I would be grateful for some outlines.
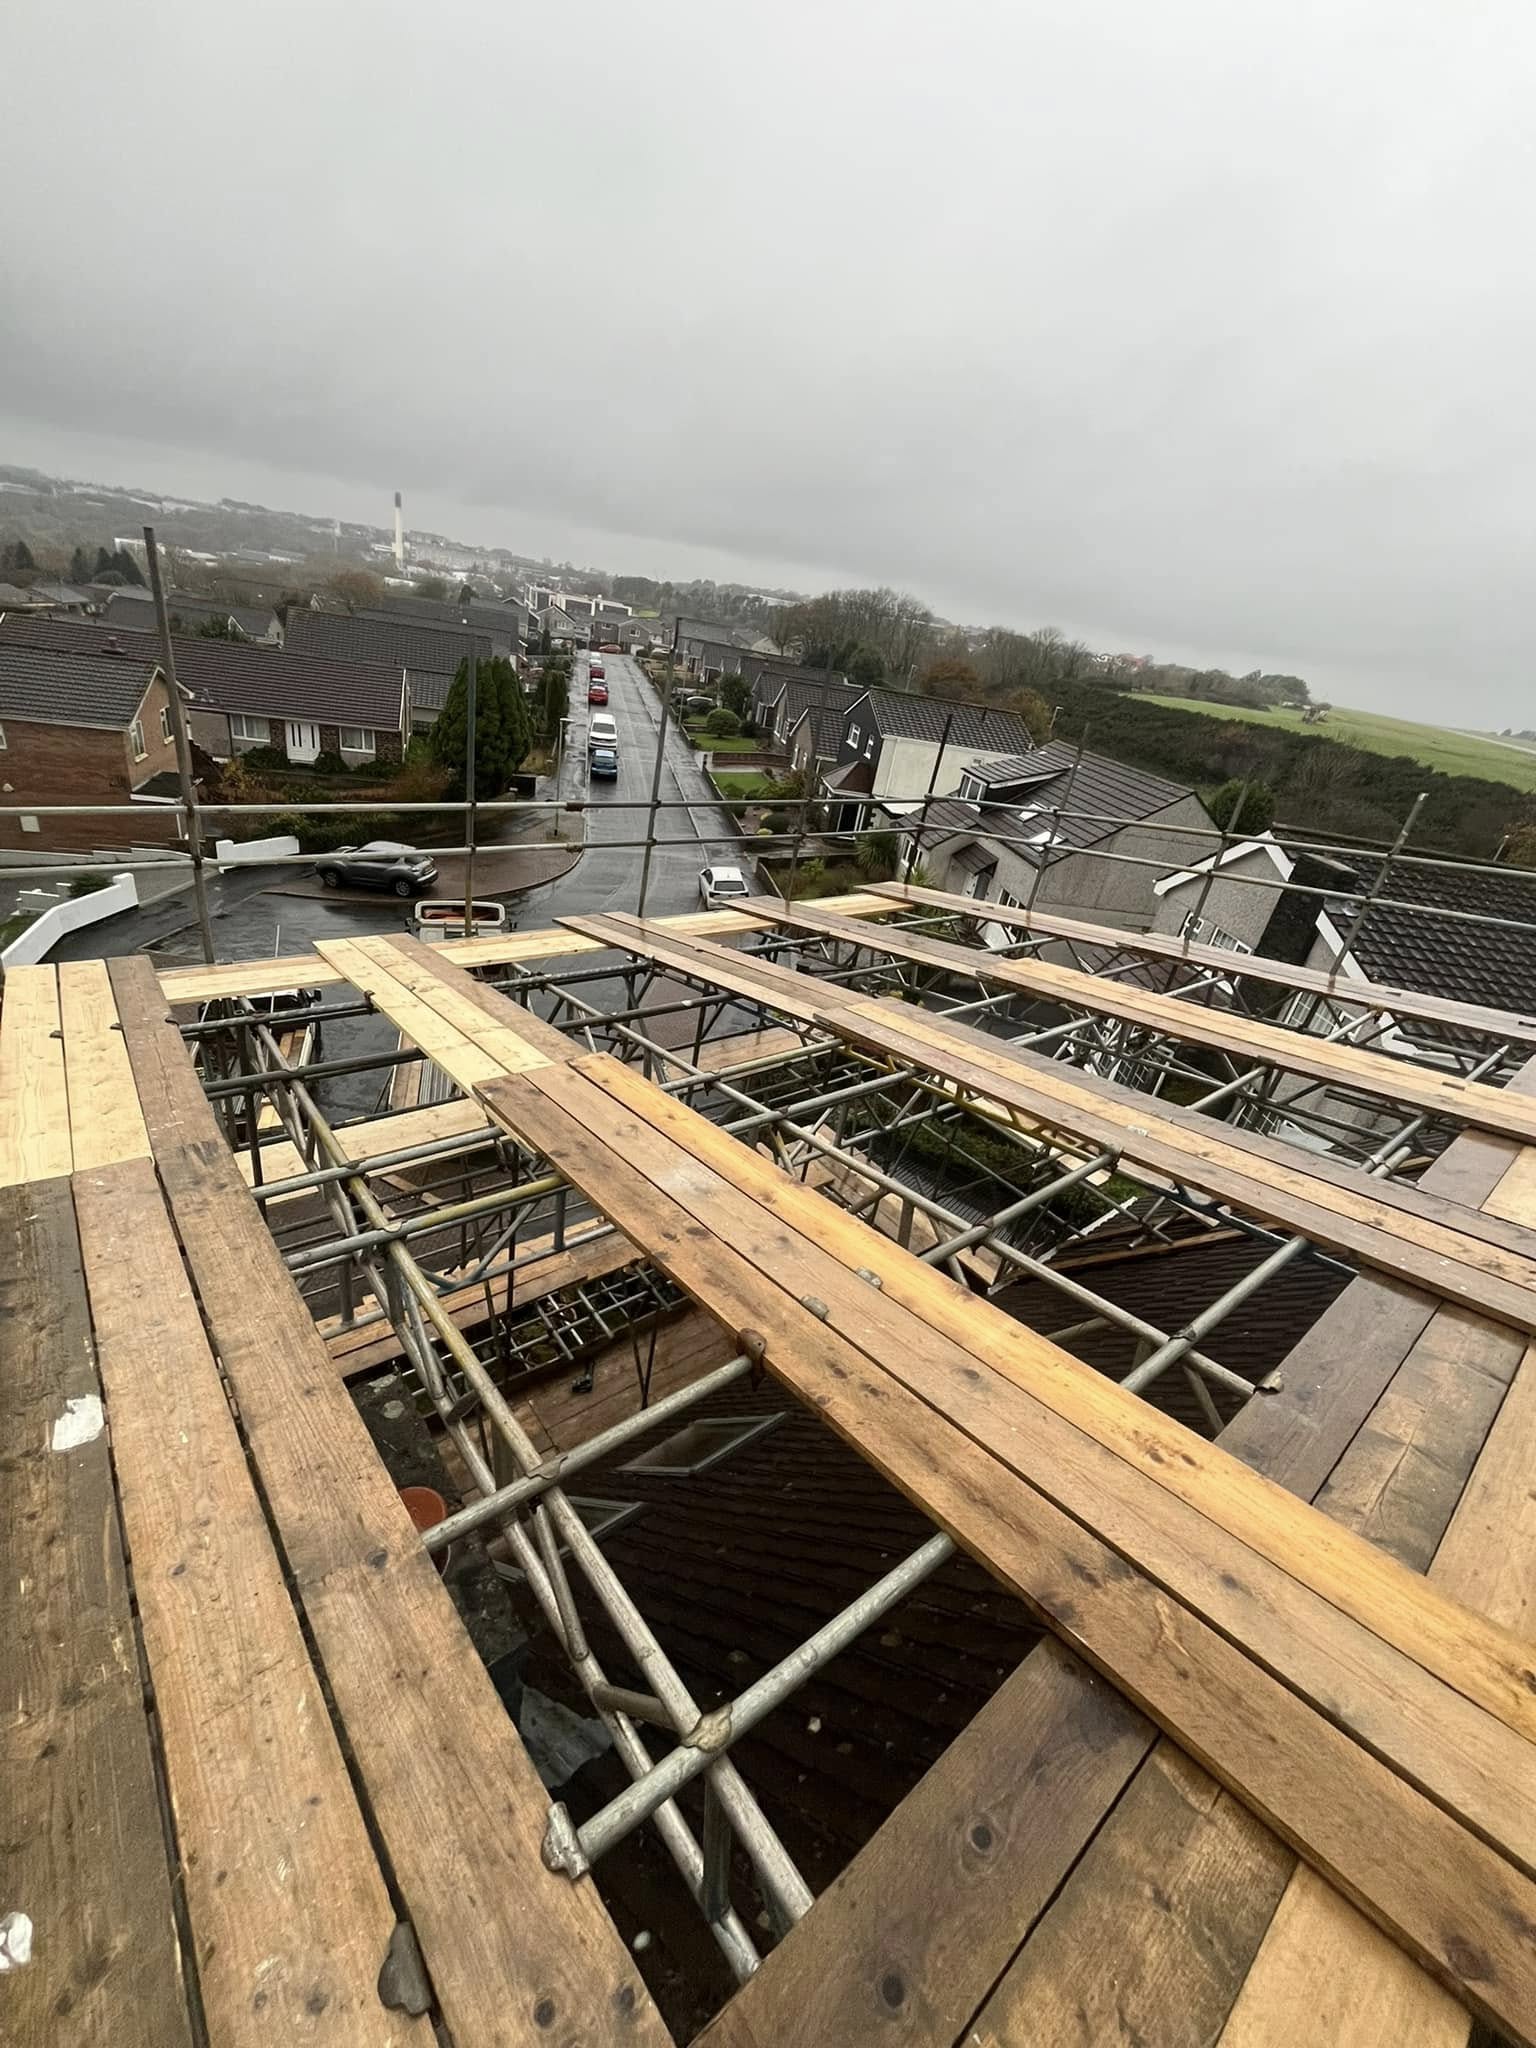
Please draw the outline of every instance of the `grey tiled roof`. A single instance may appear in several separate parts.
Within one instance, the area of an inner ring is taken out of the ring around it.
[[[178,681],[200,703],[217,710],[361,725],[376,730],[399,731],[403,673],[383,665],[329,660],[283,648],[177,634],[174,643]],[[0,645],[27,645],[50,653],[103,654],[113,645],[136,655],[145,637],[101,622],[8,615],[0,624]]]
[[[134,655],[89,654],[0,641],[0,721],[7,717],[52,724],[125,731],[135,714],[158,669],[152,654]]]
[[[792,748],[795,735],[809,719],[811,726],[811,743],[813,755],[817,758],[834,760],[840,746],[843,723],[843,713],[833,706],[811,705],[790,726],[785,736],[785,745]]]
[[[168,593],[167,608],[171,618],[193,628],[211,619],[230,619],[249,639],[262,639],[270,630],[274,620],[273,608],[231,604],[183,593]],[[153,633],[158,630],[154,604],[141,598],[117,593],[109,600],[103,617],[105,623],[115,629]]]
[[[1426,909],[1394,909],[1375,901],[1350,947],[1351,956],[1370,979],[1432,995],[1491,1005],[1530,1014],[1536,1007],[1536,931],[1522,931],[1430,914],[1435,909],[1473,912],[1487,917],[1536,923],[1536,871],[1512,868],[1470,873],[1453,868],[1394,862],[1380,895]],[[1353,871],[1363,891],[1380,872],[1381,856],[1342,856],[1339,865]],[[1327,904],[1332,923],[1345,936],[1360,904],[1343,895]]]
[[[850,706],[850,716],[857,713],[860,724],[871,725],[882,735],[939,742],[948,730],[948,744],[969,747],[984,747],[1015,755],[1027,752],[1032,744],[1028,728],[1019,718],[1002,710],[955,703],[914,692],[879,689],[867,691]]]
[[[286,647],[326,658],[353,662],[382,663],[401,671],[408,669],[452,673],[471,652],[487,662],[494,657],[490,640],[481,634],[447,631],[433,626],[406,621],[399,624],[371,617],[320,613],[296,609],[289,614]]]
[[[466,600],[461,603],[450,600],[440,601],[421,598],[389,599],[381,605],[363,608],[355,616],[388,624],[423,625],[439,630],[481,633],[517,642],[526,617],[525,609],[516,603],[502,604],[483,599]]]

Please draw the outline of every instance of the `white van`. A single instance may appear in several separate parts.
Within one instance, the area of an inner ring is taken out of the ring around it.
[[[617,751],[618,739],[616,723],[612,715],[604,712],[597,712],[590,717],[588,739],[589,751],[600,748]]]

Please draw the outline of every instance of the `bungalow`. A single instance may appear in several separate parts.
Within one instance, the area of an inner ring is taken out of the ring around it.
[[[0,846],[12,849],[51,850],[125,846],[139,840],[177,838],[180,821],[158,809],[144,792],[159,776],[176,772],[176,758],[168,688],[152,650],[85,653],[0,639],[0,800],[7,808],[35,803],[39,812],[0,817]],[[137,799],[145,803],[141,816],[48,816],[44,807],[56,805],[127,804]]]
[[[862,693],[858,686],[849,684],[827,671],[799,669],[779,671],[763,665],[752,681],[751,715],[759,736],[771,746],[788,750],[791,734],[805,712],[813,707],[834,712],[841,727],[842,715]]]
[[[285,649],[181,634],[174,641],[177,676],[188,701],[190,734],[195,745],[217,760],[254,748],[273,745],[298,761],[310,761],[323,752],[335,752],[354,762],[400,759],[405,722],[405,674],[386,665],[330,660]],[[104,623],[7,615],[0,617],[0,645],[26,645],[43,652],[138,658],[138,649],[152,647],[142,634],[114,632]]]
[[[365,608],[352,616],[394,625],[413,624],[456,635],[470,634],[487,639],[494,655],[516,658],[527,637],[528,615],[524,606],[475,598],[439,602],[419,597],[403,597],[378,607]]]
[[[487,663],[496,653],[490,637],[484,633],[387,613],[324,613],[297,609],[290,613],[286,646],[322,659],[386,666],[400,673],[410,669],[452,675],[471,652]]]
[[[173,630],[201,634],[209,625],[234,637],[270,645],[282,645],[284,625],[270,606],[240,605],[180,592],[167,593],[167,610]],[[154,604],[146,592],[117,591],[109,598],[102,613],[102,622],[118,631],[158,632],[158,623]]]
[[[536,629],[540,640],[547,633],[551,645],[557,647],[586,647],[590,640],[590,620],[578,621],[558,605],[552,603],[531,618],[529,631]]]
[[[1151,929],[1158,907],[1157,884],[1216,842],[1216,827],[1195,791],[1107,757],[1055,742],[1013,759],[978,760],[963,770],[955,797],[928,805],[920,835],[925,865],[935,886],[978,898],[1089,917],[1096,922],[1130,931]]]

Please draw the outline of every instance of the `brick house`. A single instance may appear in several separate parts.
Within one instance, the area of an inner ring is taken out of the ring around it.
[[[195,746],[218,761],[258,746],[276,746],[297,762],[313,761],[322,752],[336,752],[350,764],[400,760],[407,712],[405,672],[386,663],[326,658],[292,649],[179,635],[173,640],[178,679],[187,695],[190,733]],[[110,629],[99,622],[64,621],[10,613],[0,615],[0,647],[25,646],[52,656],[93,655],[150,659],[146,635]]]
[[[78,653],[0,642],[0,802],[7,808],[36,802],[39,812],[0,816],[0,848],[44,850],[98,848],[177,838],[180,822],[143,795],[142,809],[119,817],[49,817],[45,806],[130,803],[160,777],[175,775],[176,759],[168,693],[160,668],[151,653]]]

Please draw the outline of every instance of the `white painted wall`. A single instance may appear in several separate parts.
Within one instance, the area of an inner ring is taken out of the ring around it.
[[[217,839],[215,846],[215,861],[220,866],[261,863],[300,853],[301,848],[298,839],[291,835],[281,835],[259,840],[237,842],[227,839]]]
[[[105,888],[77,897],[67,898],[44,911],[0,953],[0,966],[7,968],[38,963],[45,958],[53,945],[66,933],[89,926],[133,907],[139,902],[134,874],[118,873]]]

